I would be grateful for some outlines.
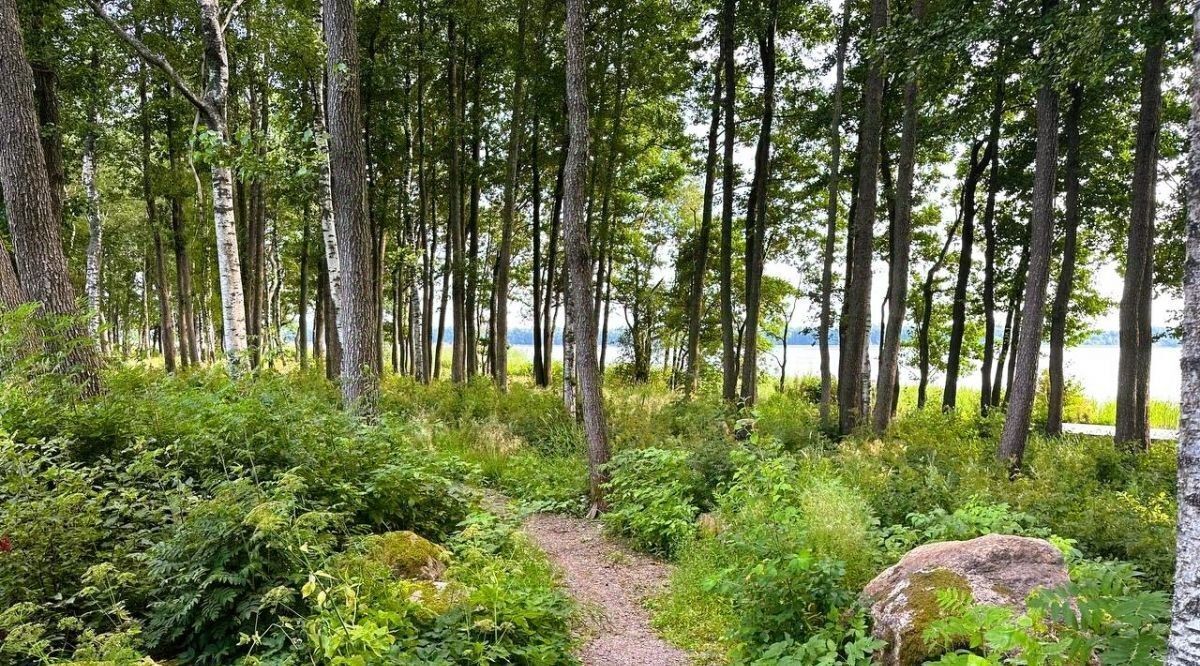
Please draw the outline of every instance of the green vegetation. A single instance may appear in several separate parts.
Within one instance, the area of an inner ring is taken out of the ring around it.
[[[517,383],[503,393],[483,379],[457,386],[390,376],[383,384],[380,419],[368,426],[337,410],[335,388],[313,373],[264,371],[233,383],[220,371],[194,371],[173,377],[152,369],[130,368],[105,372],[106,395],[87,400],[52,375],[13,372],[0,387],[0,454],[3,458],[0,571],[2,654],[15,663],[132,663],[146,655],[201,664],[372,663],[571,663],[572,606],[546,560],[522,535],[515,520],[486,510],[480,488],[498,489],[526,509],[582,513],[587,495],[583,435],[555,394]],[[810,381],[769,393],[753,412],[731,413],[706,394],[689,399],[666,389],[660,378],[640,385],[611,374],[605,382],[615,455],[609,466],[607,529],[634,547],[675,561],[670,588],[651,602],[655,628],[705,661],[762,664],[867,663],[877,647],[858,593],[879,571],[919,544],[999,533],[1049,537],[1068,552],[1084,616],[1064,630],[1059,600],[1036,600],[1026,614],[970,605],[947,584],[930,586],[928,639],[995,661],[1018,645],[1046,663],[1079,663],[1066,656],[1092,645],[1109,664],[1161,655],[1174,549],[1174,449],[1164,444],[1134,455],[1094,437],[1031,438],[1025,472],[1013,481],[993,457],[999,419],[927,410],[904,411],[884,436],[836,440],[820,425]]]
[[[0,608],[0,663],[134,663],[145,654],[199,664],[386,663],[569,663],[571,605],[545,559],[517,530],[512,519],[500,519],[478,507],[482,469],[440,446],[445,429],[431,421],[391,413],[372,426],[357,425],[336,409],[332,385],[310,375],[269,373],[234,383],[218,371],[199,371],[173,378],[153,370],[129,369],[106,373],[107,395],[83,402],[52,380],[4,383],[0,389]]]

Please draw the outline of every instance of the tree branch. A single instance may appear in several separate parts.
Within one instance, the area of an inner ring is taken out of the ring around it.
[[[244,2],[244,0],[236,0],[229,9],[224,20],[221,22],[221,29],[222,33],[226,32],[228,27],[231,22],[236,11]]]
[[[211,116],[211,110],[205,101],[195,93],[167,60],[163,56],[152,51],[139,39],[129,33],[112,18],[103,7],[101,0],[87,0],[88,5],[92,8],[94,14],[109,26],[111,30],[126,42],[142,58],[165,73],[170,81],[181,93],[191,103],[203,114]]]

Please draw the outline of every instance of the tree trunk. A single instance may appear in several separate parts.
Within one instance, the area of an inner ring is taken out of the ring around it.
[[[543,341],[543,269],[541,211],[541,186],[539,156],[539,117],[535,113],[533,121],[532,143],[530,153],[532,212],[532,255],[533,335],[533,377],[536,385],[543,386],[547,383],[546,374],[549,369],[544,366]]]
[[[698,390],[701,365],[699,342],[708,252],[711,232],[717,158],[717,145],[721,116],[722,75],[723,61],[719,56],[713,71],[714,82],[706,157],[703,208],[701,223],[695,242],[691,268],[692,272],[686,318],[688,323],[687,342],[688,379],[686,386],[687,392],[692,393]]]
[[[1000,459],[1014,472],[1020,468],[1029,432],[1031,414],[1037,386],[1037,372],[1043,323],[1043,308],[1048,282],[1054,221],[1053,221],[1058,145],[1058,115],[1059,95],[1052,82],[1047,81],[1040,88],[1037,101],[1037,137],[1031,223],[1029,242],[1030,252],[1025,284],[1024,309],[1021,319],[1021,335],[1015,344],[1015,363],[1011,377],[1013,382],[998,454]],[[1043,13],[1053,12],[1058,0],[1043,0]]]
[[[1005,94],[1005,80],[1001,65],[1002,50],[997,56],[996,87],[988,142],[991,158],[983,223],[985,239],[984,258],[984,279],[982,294],[985,324],[981,371],[980,414],[986,415],[992,405],[992,381],[995,338],[995,275],[996,233],[995,221],[996,201],[999,188],[999,143]],[[996,373],[1001,374],[1002,368],[997,366]]]
[[[892,416],[892,406],[899,393],[898,373],[900,345],[908,296],[908,279],[912,232],[912,193],[918,137],[918,105],[919,81],[915,71],[910,71],[907,76],[903,104],[901,138],[897,179],[894,198],[895,220],[891,236],[892,255],[890,268],[887,322],[880,352],[876,402],[873,414],[873,426],[876,433],[882,434],[887,428]],[[913,21],[919,26],[924,20],[925,0],[914,0],[911,10]]]
[[[761,284],[765,258],[767,192],[770,175],[771,134],[775,107],[775,35],[779,9],[779,0],[769,0],[765,32],[759,36],[759,48],[763,71],[763,109],[755,161],[755,173],[747,209],[746,224],[745,274],[745,345],[742,357],[742,379],[741,396],[745,405],[754,405],[757,395],[758,373],[758,333],[761,304]]]
[[[873,229],[877,205],[877,178],[879,163],[884,77],[882,54],[873,53],[868,62],[863,94],[863,109],[861,137],[858,152],[859,183],[857,208],[852,231],[854,251],[849,260],[850,279],[845,296],[847,319],[845,337],[840,340],[839,374],[839,429],[843,435],[849,434],[869,417],[860,412],[859,398],[863,391],[860,372],[867,349],[865,344],[869,339],[873,241]],[[871,0],[871,34],[878,37],[886,27],[888,19],[887,0]]]
[[[838,201],[840,175],[841,131],[844,79],[844,66],[850,31],[851,2],[844,2],[842,22],[838,39],[835,70],[835,79],[830,130],[830,169],[826,208],[826,224],[823,253],[823,264],[821,280],[821,301],[818,340],[820,359],[821,392],[819,408],[822,425],[828,425],[830,408],[833,399],[831,362],[829,348],[832,319],[833,265],[836,248]]]
[[[497,386],[503,391],[507,390],[508,379],[507,347],[509,283],[517,183],[519,174],[521,143],[523,128],[525,31],[527,2],[522,1],[519,12],[517,38],[517,60],[514,64],[515,73],[510,102],[511,110],[503,200],[501,240],[499,250],[497,278],[494,289],[496,304],[493,323],[494,332],[492,342],[494,360],[493,373]]]
[[[42,151],[34,97],[33,74],[25,55],[15,0],[0,0],[0,125],[6,129],[0,133],[0,181],[18,269],[25,297],[41,304],[42,312],[52,317],[76,317],[80,316],[62,247],[58,220],[53,209],[51,188]],[[71,374],[85,395],[92,395],[100,391],[99,369],[100,363],[95,346],[90,340],[68,347],[65,370]],[[65,332],[68,338],[77,339],[87,336],[76,321]]]
[[[310,239],[310,221],[308,217],[309,210],[306,204],[303,224],[302,239],[298,262],[299,266],[299,279],[297,304],[298,314],[297,351],[301,371],[308,368],[308,338],[309,334],[308,321],[308,295],[309,273]]]
[[[139,86],[141,138],[141,173],[143,199],[146,209],[147,223],[152,235],[154,255],[154,278],[158,296],[160,324],[160,341],[164,357],[164,367],[169,374],[176,370],[176,356],[173,319],[171,311],[169,284],[166,277],[165,259],[151,174],[151,158],[152,144],[146,65],[139,64],[140,75]]]
[[[946,376],[941,407],[945,410],[952,410],[956,407],[958,380],[961,363],[961,356],[966,323],[966,302],[971,270],[973,266],[974,224],[976,213],[976,195],[978,183],[991,159],[990,153],[985,153],[980,159],[979,154],[983,144],[977,141],[972,144],[968,165],[968,172],[964,181],[961,196],[962,237],[959,255],[958,268],[953,300]]]
[[[0,312],[10,311],[26,301],[23,290],[16,274],[12,258],[2,238],[0,241],[0,308]]]
[[[180,324],[179,331],[181,354],[187,364],[198,366],[200,362],[199,344],[197,338],[197,327],[193,301],[192,270],[184,227],[184,218],[182,196],[174,189],[171,195],[171,217],[172,239],[176,268],[177,305]],[[178,153],[176,141],[177,130],[174,113],[169,103],[166,114],[167,146],[171,174],[178,174]]]
[[[1142,70],[1140,109],[1136,133],[1131,214],[1126,250],[1126,271],[1120,313],[1120,357],[1118,369],[1118,391],[1114,442],[1120,446],[1144,450],[1149,447],[1148,398],[1148,371],[1152,341],[1150,310],[1153,288],[1154,237],[1159,132],[1161,121],[1162,92],[1161,87],[1165,30],[1162,26],[1165,19],[1164,0],[1151,0],[1150,20],[1155,28],[1146,46]]]
[[[930,361],[930,330],[932,318],[933,299],[935,294],[934,283],[937,273],[941,270],[947,256],[949,247],[957,233],[962,216],[959,211],[936,260],[927,273],[922,288],[923,308],[920,322],[918,326],[918,361],[919,373],[918,398],[917,405],[920,410],[926,406]]]
[[[459,84],[457,52],[459,48],[456,32],[456,22],[452,13],[447,28],[448,54],[448,95],[449,157],[447,171],[448,208],[447,215],[447,254],[451,277],[453,336],[452,344],[451,375],[454,382],[462,383],[466,378],[466,349],[464,332],[465,324],[465,265],[468,260],[465,256],[465,240],[462,213],[461,147],[458,98]]]
[[[481,156],[481,147],[483,139],[483,118],[482,95],[483,79],[481,50],[476,46],[474,61],[474,78],[472,108],[472,137],[471,141],[472,171],[470,201],[470,213],[467,229],[467,242],[469,247],[467,257],[467,279],[465,301],[465,332],[467,375],[472,378],[478,374],[478,357],[479,337],[476,323],[478,316],[478,264],[472,260],[479,255],[479,219],[483,163]]]
[[[1063,222],[1063,255],[1052,309],[1050,326],[1049,385],[1046,432],[1050,436],[1062,435],[1063,403],[1065,379],[1063,363],[1066,327],[1075,271],[1079,219],[1080,179],[1080,119],[1082,108],[1082,90],[1078,83],[1070,87],[1070,103],[1065,120],[1064,136],[1066,145],[1065,184],[1065,212]]]
[[[1188,214],[1184,279],[1184,307],[1181,321],[1183,330],[1181,411],[1178,456],[1178,503],[1175,583],[1170,636],[1165,664],[1169,666],[1189,666],[1200,662],[1200,3],[1192,3],[1192,68],[1190,85],[1191,113],[1187,200]]]
[[[99,341],[102,308],[101,297],[101,280],[103,253],[103,230],[99,207],[100,203],[96,179],[97,167],[96,142],[97,142],[95,108],[88,108],[88,127],[84,140],[84,150],[82,160],[82,179],[86,196],[86,214],[89,231],[89,240],[87,250],[85,281],[85,289],[88,311],[89,332],[93,338]],[[93,67],[96,59],[93,55]]]
[[[603,487],[607,480],[605,468],[610,456],[596,354],[594,321],[589,315],[591,292],[591,261],[584,223],[585,184],[589,135],[586,74],[587,60],[585,42],[585,0],[567,0],[566,35],[566,90],[569,127],[571,138],[564,179],[564,243],[567,249],[567,267],[570,274],[569,306],[572,311],[576,335],[582,342],[577,351],[576,366],[579,378],[583,408],[584,428],[588,443],[590,513],[594,514],[607,509]]]
[[[725,93],[723,103],[724,127],[722,192],[722,207],[720,259],[720,293],[723,379],[722,394],[724,400],[731,403],[737,398],[737,360],[735,346],[732,297],[732,227],[735,167],[734,160],[734,149],[736,137],[735,113],[736,99],[736,71],[734,37],[737,0],[723,0],[722,7],[720,57],[723,64]]]
[[[543,318],[546,323],[543,332],[543,367],[545,371],[545,387],[549,387],[552,381],[554,335],[558,310],[557,304],[552,309],[555,293],[565,293],[565,271],[557,272],[558,246],[562,215],[564,176],[566,157],[569,151],[570,133],[565,131],[556,179],[552,211],[547,262],[546,295],[543,304]],[[564,337],[564,375],[566,374],[566,346]],[[564,322],[564,336],[566,332],[566,326]]]
[[[359,95],[359,55],[353,0],[323,0],[327,54],[328,116],[330,135],[330,166],[333,176],[333,195],[335,224],[341,265],[341,294],[337,315],[342,355],[341,386],[344,405],[350,410],[369,417],[377,410],[378,376],[374,370],[380,347],[373,321],[375,310],[372,274],[372,254],[373,240],[365,206],[365,187],[366,167],[362,141],[363,121]]]

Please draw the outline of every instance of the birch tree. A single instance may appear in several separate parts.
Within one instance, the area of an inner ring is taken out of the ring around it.
[[[223,346],[231,374],[238,375],[247,347],[247,328],[234,208],[232,167],[221,153],[229,148],[229,136],[226,114],[229,83],[229,62],[225,39],[225,31],[231,17],[222,15],[218,0],[198,0],[204,49],[203,68],[206,80],[203,94],[197,94],[164,56],[151,50],[139,39],[123,28],[105,9],[101,0],[87,0],[93,11],[103,21],[146,62],[162,71],[175,88],[194,106],[207,129],[210,143],[212,206],[218,264],[218,279],[221,297],[223,328]]]

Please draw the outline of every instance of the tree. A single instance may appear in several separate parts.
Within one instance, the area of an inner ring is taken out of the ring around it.
[[[688,326],[687,337],[687,360],[688,376],[686,387],[689,392],[698,390],[701,361],[699,344],[700,340],[701,312],[704,293],[704,283],[712,222],[717,156],[717,143],[720,127],[722,93],[723,89],[721,73],[724,62],[719,56],[713,68],[713,89],[711,107],[711,116],[708,133],[701,224],[695,240],[691,266],[692,274],[686,314]]]
[[[345,407],[362,415],[372,416],[377,408],[378,381],[374,360],[379,353],[378,329],[373,325],[375,314],[372,272],[373,239],[367,215],[365,186],[366,166],[362,143],[363,121],[360,100],[358,42],[353,0],[323,0],[325,37],[328,49],[326,75],[333,205],[339,253],[342,261],[341,292],[337,315],[342,355],[341,368],[341,390]]]
[[[734,177],[735,173],[734,150],[736,135],[735,115],[736,73],[734,34],[737,0],[723,0],[720,35],[720,59],[723,64],[725,93],[723,103],[724,131],[723,156],[721,237],[720,246],[720,315],[722,338],[722,396],[725,401],[732,402],[736,399],[737,377],[737,364],[734,333],[732,289],[733,215]]]
[[[1186,666],[1200,662],[1200,613],[1195,612],[1200,602],[1200,3],[1192,3],[1192,57],[1190,79],[1191,124],[1189,128],[1190,148],[1188,156],[1186,257],[1184,273],[1183,346],[1181,361],[1181,405],[1178,450],[1178,506],[1175,583],[1170,634],[1166,661],[1167,666]]]
[[[1151,29],[1143,59],[1140,110],[1137,123],[1131,213],[1126,248],[1126,267],[1120,314],[1120,357],[1118,371],[1118,392],[1114,441],[1118,445],[1144,449],[1149,448],[1149,373],[1152,339],[1150,306],[1153,293],[1154,236],[1158,155],[1158,139],[1161,120],[1162,94],[1161,86],[1165,32],[1159,27],[1166,19],[1165,0],[1152,0],[1148,17]]]
[[[757,397],[758,374],[758,334],[761,303],[762,278],[765,256],[767,214],[767,192],[771,166],[771,136],[775,110],[776,49],[775,43],[780,0],[769,0],[765,22],[758,35],[759,49],[763,72],[763,108],[755,160],[755,169],[746,216],[745,283],[744,303],[746,311],[744,327],[744,341],[741,397],[747,405],[753,405]]]
[[[1035,305],[1023,309],[1020,320],[1021,334],[1015,345],[1015,362],[1011,373],[1012,389],[998,452],[999,457],[1014,473],[1021,465],[1029,431],[1033,403],[1037,387],[1037,371],[1044,319],[1042,304],[1045,299],[1050,268],[1058,145],[1059,94],[1048,72],[1044,72],[1036,103],[1037,136],[1028,265],[1024,290],[1024,303]],[[1043,0],[1042,7],[1043,16],[1053,17],[1058,0]]]
[[[821,392],[819,408],[822,423],[827,424],[832,400],[832,374],[829,347],[832,319],[833,272],[834,255],[836,250],[837,220],[840,170],[842,108],[844,81],[844,66],[849,37],[851,10],[851,2],[843,2],[843,16],[838,39],[835,64],[835,78],[830,129],[830,164],[826,208],[826,223],[821,281],[821,298],[818,340],[820,359]]]
[[[895,253],[891,258],[888,300],[887,322],[880,354],[876,401],[873,414],[873,428],[877,434],[886,430],[892,414],[892,405],[899,392],[898,363],[905,308],[908,298],[909,261],[912,238],[912,195],[918,134],[918,110],[919,78],[915,64],[907,73],[903,103],[902,130],[895,198],[895,222],[893,226],[891,243]],[[924,18],[925,0],[914,0],[911,10],[913,22],[919,26]]]
[[[1069,91],[1070,102],[1065,118],[1064,134],[1066,157],[1064,180],[1065,184],[1065,204],[1063,222],[1064,233],[1061,266],[1050,316],[1049,392],[1047,398],[1047,418],[1045,430],[1048,436],[1057,436],[1062,434],[1063,400],[1065,383],[1064,362],[1064,352],[1068,314],[1075,278],[1076,260],[1080,214],[1080,126],[1083,102],[1083,92],[1079,84],[1073,84]]]
[[[15,0],[0,0],[0,125],[6,129],[0,133],[0,180],[23,296],[39,304],[44,316],[77,319],[80,315],[61,242],[58,220],[52,205],[52,193],[41,144],[34,95],[33,71],[26,58]],[[98,393],[101,387],[98,373],[100,362],[95,345],[88,339],[76,320],[64,330],[69,339],[65,349],[66,371],[72,376],[85,396]],[[11,281],[7,264],[0,272],[0,287]],[[5,302],[13,299],[12,286],[3,286]],[[0,254],[0,262],[8,262],[7,252]]]
[[[238,375],[247,346],[246,313],[234,210],[233,174],[225,156],[221,154],[230,143],[226,115],[229,84],[229,61],[224,34],[230,17],[223,17],[217,0],[199,0],[206,80],[203,96],[196,94],[166,58],[152,51],[140,40],[121,27],[105,10],[100,0],[88,0],[95,14],[103,21],[145,61],[161,70],[172,84],[198,111],[207,128],[211,157],[212,206],[215,228],[224,338],[223,343],[231,374]]]
[[[847,256],[849,277],[845,291],[845,334],[840,341],[838,398],[840,407],[839,423],[841,434],[848,434],[868,418],[862,397],[870,386],[865,386],[861,372],[865,362],[870,325],[870,304],[873,246],[873,229],[877,207],[877,176],[879,169],[884,73],[883,57],[880,49],[875,49],[869,58],[863,92],[863,108],[857,159],[858,165],[858,190],[855,215],[851,232],[852,253]],[[888,22],[888,0],[872,0],[870,22],[872,39],[879,39]]]
[[[577,346],[575,363],[581,396],[584,427],[588,443],[590,514],[606,510],[603,486],[608,479],[604,467],[610,458],[595,343],[596,333],[594,319],[590,316],[592,291],[590,250],[584,226],[585,181],[589,140],[586,69],[585,24],[586,0],[567,0],[567,13],[565,27],[567,104],[570,142],[564,176],[563,242],[567,249],[567,270],[569,274],[569,301],[576,338],[583,342]]]
[[[523,0],[518,19],[517,42],[517,61],[514,65],[515,74],[511,95],[511,113],[506,170],[503,199],[503,225],[500,246],[495,290],[497,295],[493,341],[493,354],[495,361],[493,372],[498,387],[507,391],[508,378],[507,344],[508,326],[509,276],[511,261],[515,201],[520,160],[524,99],[524,69],[522,62],[525,56],[525,42],[526,4]]]

